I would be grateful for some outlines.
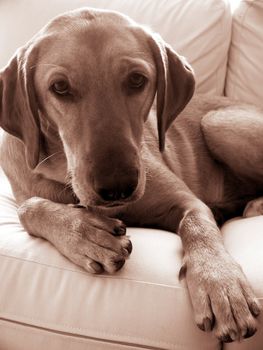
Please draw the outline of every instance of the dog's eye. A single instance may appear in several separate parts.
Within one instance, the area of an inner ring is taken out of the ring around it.
[[[57,94],[63,96],[69,95],[70,93],[70,88],[68,82],[65,80],[61,80],[56,82],[52,85],[52,90]]]
[[[128,79],[128,84],[129,88],[134,89],[139,89],[143,88],[146,83],[147,79],[145,76],[139,73],[131,73]]]

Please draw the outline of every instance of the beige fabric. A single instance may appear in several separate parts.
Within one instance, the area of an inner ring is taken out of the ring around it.
[[[233,98],[263,106],[263,91],[262,87],[263,67],[263,0],[242,0],[240,5],[236,10],[233,17],[232,40],[231,48],[229,56],[227,80],[226,81],[226,95]]]
[[[225,246],[229,252],[236,260],[241,265],[244,272],[247,276],[258,297],[263,305],[263,253],[262,255],[263,239],[262,231],[263,225],[263,216],[259,216],[257,217],[242,219],[235,219],[228,222],[223,228],[222,233],[223,231]],[[254,336],[239,343],[225,344],[224,349],[227,350],[263,350],[263,338],[262,315],[260,315],[258,330]]]
[[[192,0],[132,0],[62,0],[49,0],[45,1],[25,0],[17,0],[13,2],[2,0],[0,4],[0,67],[4,66],[16,49],[32,37],[49,19],[62,12],[79,7],[86,6],[106,8],[120,11],[127,14],[140,23],[148,25],[161,34],[166,42],[170,43],[180,54],[185,55],[194,68],[196,74],[198,91],[214,94],[222,94],[224,89],[228,48],[231,34],[231,14],[227,2],[222,0],[204,0],[200,1]]]
[[[0,287],[0,349],[17,350],[35,350],[84,349],[85,346],[95,350],[106,349],[122,349],[129,345],[131,349],[139,349],[144,346],[150,349],[166,349],[209,350],[218,349],[218,341],[211,335],[204,333],[197,328],[194,322],[188,294],[184,284],[178,281],[178,274],[181,264],[182,249],[179,237],[171,233],[157,230],[132,228],[128,230],[133,244],[133,253],[123,269],[114,275],[90,275],[70,262],[46,241],[28,235],[21,226],[16,211],[16,205],[10,193],[10,189],[2,175],[0,182],[0,280],[5,282]]]
[[[128,233],[131,237],[134,250],[124,269],[112,276],[106,275],[97,276],[89,275],[62,256],[47,241],[29,236],[20,225],[16,212],[16,205],[10,191],[10,187],[1,174],[0,179],[0,280],[5,282],[0,287],[0,349],[17,350],[43,349],[57,350],[72,349],[76,350],[89,348],[94,350],[107,349],[124,349],[128,344],[130,349],[139,349],[144,346],[150,349],[167,349],[208,350],[219,349],[219,344],[213,336],[201,332],[194,323],[190,301],[184,283],[178,282],[178,273],[181,265],[182,249],[180,238],[169,232],[147,229],[129,229]],[[263,257],[262,253],[263,239],[262,231],[263,217],[234,220],[226,224],[223,229],[224,238],[227,249],[241,265],[259,298],[263,301]],[[263,338],[263,330],[261,326],[255,336],[240,343],[225,345],[225,349],[236,350],[262,350]]]

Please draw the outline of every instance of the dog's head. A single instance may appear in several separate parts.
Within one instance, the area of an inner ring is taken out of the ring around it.
[[[53,20],[13,57],[8,66],[0,72],[0,94],[2,102],[0,108],[0,125],[9,133],[21,139],[24,143],[27,162],[29,167],[33,169],[38,165],[41,147],[55,141],[54,134],[62,145],[67,159],[67,169],[71,176],[73,190],[83,204],[96,205],[118,205],[137,199],[143,195],[145,184],[145,173],[141,159],[141,151],[144,126],[157,91],[157,122],[160,152],[164,150],[165,133],[174,119],[181,112],[192,96],[194,89],[194,79],[192,70],[183,58],[178,55],[158,36],[124,16],[115,12],[89,9],[81,9],[59,16]],[[48,125],[44,132],[44,125]]]

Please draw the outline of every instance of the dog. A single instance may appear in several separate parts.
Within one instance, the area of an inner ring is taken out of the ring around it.
[[[18,212],[21,223],[30,234],[46,239],[71,261],[91,273],[113,273],[121,268],[132,251],[132,244],[125,234],[127,225],[158,227],[179,234],[184,248],[184,255],[180,278],[186,279],[197,325],[203,331],[212,331],[222,342],[229,342],[252,336],[256,331],[260,305],[241,268],[225,250],[219,227],[224,220],[239,214],[246,208],[246,216],[253,215],[253,200],[262,194],[262,175],[261,134],[263,127],[263,112],[258,108],[220,97],[194,94],[195,81],[193,70],[184,58],[180,56],[156,34],[125,16],[116,12],[83,8],[58,16],[50,22],[23,47],[19,49],[0,74],[0,126],[6,131],[1,149],[1,164],[10,182],[19,207]]]

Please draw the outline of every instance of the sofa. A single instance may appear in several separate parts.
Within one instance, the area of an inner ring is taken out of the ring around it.
[[[123,268],[115,274],[90,275],[66,259],[47,241],[29,235],[20,224],[16,211],[17,207],[8,181],[0,167],[0,350],[95,350],[118,349],[133,350],[137,349],[196,350],[263,350],[263,316],[259,317],[258,331],[254,336],[243,341],[223,344],[211,333],[204,333],[195,325],[191,303],[184,280],[179,281],[178,275],[182,262],[183,251],[180,237],[172,233],[154,229],[129,228],[127,233],[133,243],[133,252]],[[196,91],[216,95],[222,95],[263,106],[263,0],[233,1],[231,5],[225,0],[50,0],[43,1],[31,0],[0,0],[0,67],[4,66],[15,50],[29,39],[50,19],[61,12],[83,6],[106,8],[121,11],[156,31],[181,54],[185,56],[194,68],[197,84]],[[250,218],[234,218],[221,227],[226,248],[242,267],[259,300],[263,305],[263,218],[259,216]]]

